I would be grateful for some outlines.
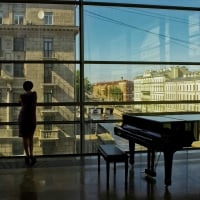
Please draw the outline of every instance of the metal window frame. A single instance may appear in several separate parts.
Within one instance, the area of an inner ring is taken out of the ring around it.
[[[89,6],[120,7],[148,8],[157,9],[181,10],[192,11],[200,11],[199,7],[170,6],[153,5],[126,3],[100,2],[93,2],[81,0],[74,1],[62,0],[32,0],[31,3],[33,4],[66,4],[70,5],[72,4],[78,6],[79,11],[80,37],[79,47],[80,51],[80,56],[79,60],[73,61],[42,61],[30,60],[26,61],[12,60],[0,60],[0,63],[24,63],[22,64],[31,63],[52,63],[50,64],[57,63],[80,64],[80,82],[84,82],[84,65],[87,64],[133,64],[137,64],[142,65],[146,64],[148,65],[153,64],[157,65],[158,64],[175,65],[179,64],[180,65],[200,65],[200,62],[157,62],[147,61],[143,62],[139,61],[118,61],[114,60],[110,61],[101,61],[97,60],[92,61],[84,59],[84,6]],[[122,105],[141,104],[156,104],[159,102],[144,102],[146,101],[138,102],[85,102],[84,96],[82,94],[80,97],[80,102],[68,102],[62,103],[64,102],[56,103],[38,103],[38,106],[80,106],[80,121],[72,121],[74,122],[69,121],[63,122],[64,121],[46,122],[45,123],[50,123],[57,124],[55,123],[64,124],[69,124],[73,123],[76,124],[80,124],[80,129],[82,130],[81,137],[81,150],[80,154],[84,154],[84,124],[88,121],[85,121],[84,116],[84,110],[85,106],[90,105]],[[19,103],[0,103],[0,107],[8,107],[19,106]],[[30,3],[28,0],[10,0],[9,3]],[[110,123],[116,122],[119,120],[96,120],[95,122],[99,122]],[[12,122],[0,122],[0,125],[15,125],[18,123]],[[163,101],[158,104],[175,104],[178,102],[170,101]],[[200,101],[179,101],[179,103],[200,103]],[[81,85],[80,89],[80,93],[83,94],[84,88],[84,84],[79,84]],[[1,3],[8,3],[7,0],[2,0]],[[38,124],[45,124],[42,122],[38,122]]]

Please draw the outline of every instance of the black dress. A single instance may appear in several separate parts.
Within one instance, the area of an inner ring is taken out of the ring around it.
[[[36,128],[36,111],[37,93],[35,92],[30,92],[22,94],[21,93],[20,98],[22,107],[20,112],[19,115],[19,119],[18,117],[19,123],[19,136],[22,137],[29,137],[33,136],[34,132]]]

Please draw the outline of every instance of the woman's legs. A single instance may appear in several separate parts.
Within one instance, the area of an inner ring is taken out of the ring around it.
[[[23,137],[23,144],[25,153],[28,158],[30,156],[29,151],[29,138],[25,137]]]
[[[33,137],[30,137],[29,140],[29,155],[32,156],[33,156]]]
[[[36,160],[34,156],[33,155],[33,136],[29,137],[23,137],[23,143],[25,154],[26,155],[25,160],[26,164],[29,164],[29,158],[30,158],[32,162],[31,163],[31,164],[35,164],[36,162]]]
[[[28,165],[29,165],[29,141],[27,137],[23,137],[23,143],[25,154],[25,164]]]
[[[33,166],[36,162],[36,159],[33,154],[33,137],[30,137],[29,140],[29,153],[31,161],[31,163]]]

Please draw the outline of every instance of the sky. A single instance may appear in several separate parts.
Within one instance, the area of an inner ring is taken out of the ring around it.
[[[107,1],[103,0],[89,0],[87,1],[94,2],[109,2],[122,3],[120,2],[128,3],[143,4],[143,3],[147,4],[160,5],[167,5],[184,6],[200,6],[200,1],[198,0],[122,0],[124,1],[120,0],[111,0]]]
[[[96,61],[178,61],[191,61],[200,62],[200,33],[200,21],[199,23],[200,15],[196,12],[197,16],[192,18],[198,20],[188,20],[195,13],[191,11],[154,9],[128,8],[115,7],[87,6],[84,10],[85,16],[84,14],[85,60]],[[85,65],[85,75],[92,83],[104,81],[113,81],[123,79],[132,80],[135,76],[140,75],[147,69],[151,67],[154,69],[166,68],[170,66],[158,65],[150,66],[144,65],[118,65]],[[200,0],[156,0],[138,0],[133,3],[138,3],[148,2],[148,4],[158,4],[184,6],[200,6]],[[193,69],[198,70],[198,66],[193,66]],[[132,2],[134,1],[126,0],[124,2]],[[193,36],[195,30],[197,36]],[[115,2],[121,2],[117,0],[112,0]]]

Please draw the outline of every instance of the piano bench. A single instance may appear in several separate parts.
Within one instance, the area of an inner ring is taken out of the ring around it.
[[[109,179],[110,163],[113,162],[114,164],[114,174],[116,174],[116,163],[119,162],[124,162],[125,166],[125,188],[127,188],[127,184],[128,170],[128,156],[125,152],[121,150],[116,146],[112,144],[102,144],[104,145],[99,145],[98,148],[97,152],[98,154],[98,171],[100,174],[100,156],[102,156],[106,162],[106,172],[107,186],[108,189],[109,185]]]
[[[193,147],[191,148],[200,148],[200,141],[194,141],[191,146]]]

